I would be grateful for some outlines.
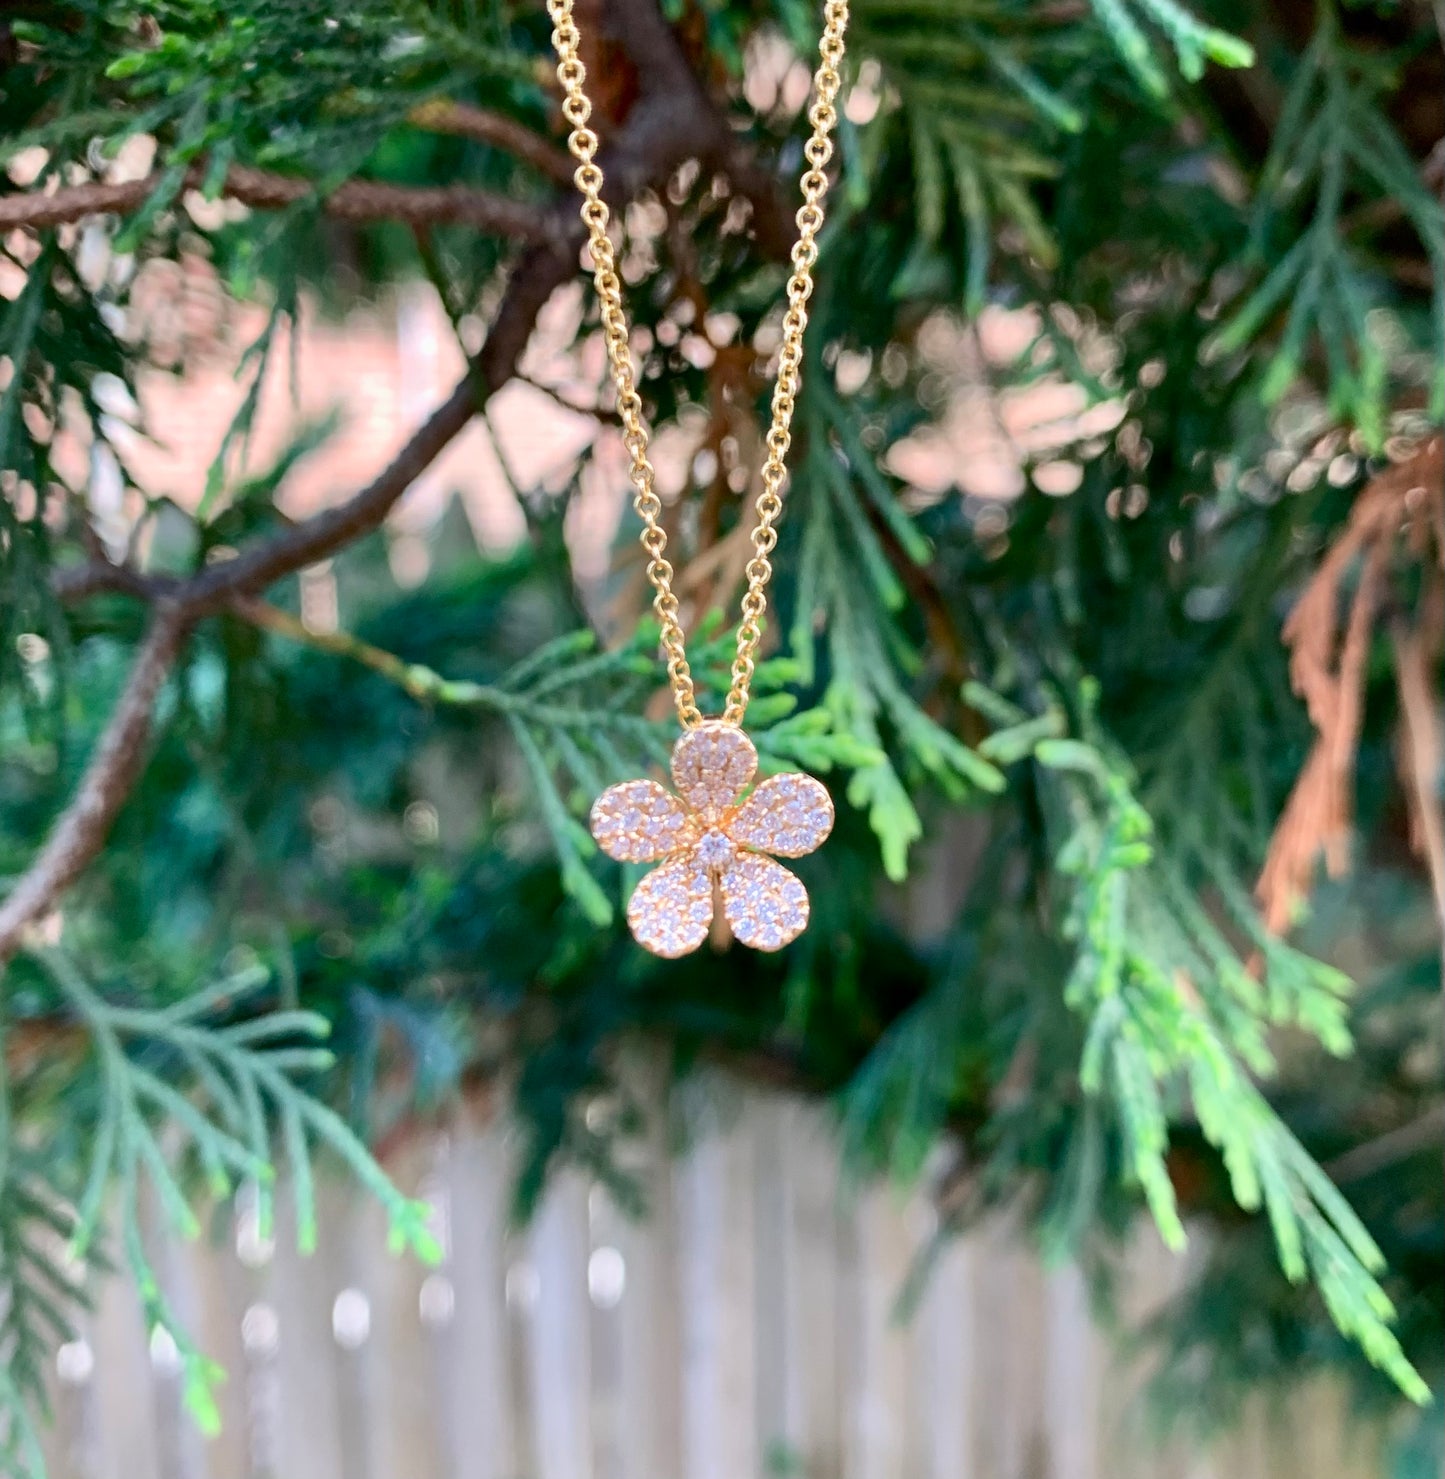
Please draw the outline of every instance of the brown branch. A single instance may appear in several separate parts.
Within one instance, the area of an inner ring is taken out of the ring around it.
[[[775,176],[757,164],[725,113],[698,79],[678,39],[655,0],[611,0],[605,8],[609,31],[634,65],[643,90],[610,148],[604,133],[605,195],[613,202],[629,200],[645,188],[657,188],[677,166],[690,159],[727,176],[753,209],[753,224],[759,246],[772,258],[787,258],[796,232],[786,194]],[[648,168],[651,163],[667,161],[660,175]]]
[[[323,559],[379,527],[396,502],[449,443],[463,430],[492,387],[479,383],[468,374],[373,482],[344,502],[243,549],[235,558],[210,565],[182,584],[175,597],[191,613],[198,616],[219,611],[233,596],[258,592],[275,581]]]
[[[1276,825],[1256,888],[1268,928],[1279,934],[1290,926],[1311,889],[1321,854],[1332,877],[1342,876],[1348,865],[1348,843],[1353,814],[1353,776],[1370,648],[1396,543],[1404,539],[1417,562],[1427,563],[1445,553],[1428,554],[1430,531],[1445,505],[1445,436],[1431,434],[1406,459],[1379,472],[1357,497],[1345,530],[1327,552],[1286,621],[1282,635],[1290,651],[1291,683],[1305,703],[1318,736]],[[1343,585],[1356,566],[1361,572],[1342,632],[1340,622]]]
[[[1340,1183],[1358,1180],[1393,1166],[1423,1150],[1445,1142],[1445,1105],[1437,1105],[1427,1110],[1416,1119],[1393,1129],[1344,1153],[1322,1167],[1333,1181]]]
[[[190,623],[184,610],[168,604],[157,609],[149,631],[136,656],[127,683],[76,792],[33,862],[0,907],[0,965],[9,959],[21,943],[26,928],[46,912],[100,850],[121,807],[143,768],[157,695],[178,654]]]
[[[92,565],[57,574],[52,587],[66,600],[102,591],[116,591],[151,599],[164,595],[196,618],[222,610],[236,596],[257,594],[274,581],[326,557],[378,527],[400,496],[496,389],[514,377],[537,315],[553,293],[576,272],[583,236],[576,202],[570,191],[558,195],[540,242],[519,261],[473,369],[378,479],[346,502],[242,550],[235,558],[209,566],[186,581],[165,584],[121,567]],[[682,162],[695,157],[720,161],[734,146],[731,129],[701,87],[654,0],[614,0],[613,23],[649,85],[600,157],[612,192],[657,189]]]
[[[442,187],[403,186],[355,179],[346,181],[320,199],[323,211],[333,218],[349,222],[396,221],[412,225],[465,225],[493,234],[525,240],[544,239],[548,228],[545,213],[532,205],[476,187],[458,185]],[[227,195],[259,209],[280,209],[314,195],[315,189],[311,182],[238,165],[229,170],[224,188]]]
[[[408,116],[408,121],[422,130],[463,138],[499,149],[524,161],[552,180],[570,186],[576,166],[569,154],[544,137],[508,115],[445,99],[433,99],[416,106]]]
[[[0,906],[0,966],[11,957],[22,942],[26,928],[46,912],[100,851],[120,808],[143,769],[155,700],[189,630],[200,618],[224,608],[274,580],[319,560],[377,527],[413,481],[466,425],[489,384],[468,375],[377,478],[346,502],[245,549],[233,560],[210,566],[184,581],[147,577],[123,567],[94,563],[54,583],[59,595],[75,597],[104,589],[126,592],[158,603],[151,629],[138,654],[128,682],[77,791],[34,860]],[[496,321],[509,345],[526,343],[505,301]],[[504,365],[492,367],[505,380]]]
[[[1437,698],[1432,688],[1429,653],[1422,635],[1401,620],[1392,625],[1397,687],[1403,718],[1402,746],[1417,846],[1425,861],[1432,889],[1442,946],[1445,951],[1445,788],[1445,743]]]
[[[26,228],[45,229],[99,214],[125,214],[138,208],[159,184],[160,175],[151,175],[142,179],[117,183],[93,182],[44,193],[21,193],[0,197],[0,229]],[[187,178],[198,177],[198,172],[193,170]]]
[[[157,603],[157,612],[123,693],[77,792],[34,861],[0,906],[0,964],[14,954],[28,925],[44,914],[98,853],[127,794],[142,771],[157,693],[191,627],[201,618],[244,603],[274,581],[327,557],[379,526],[410,485],[500,386],[513,377],[543,305],[577,272],[583,235],[574,197],[563,192],[546,213],[476,191],[418,191],[351,180],[326,197],[321,208],[347,219],[404,219],[421,225],[420,202],[425,202],[425,223],[456,219],[535,241],[514,269],[484,345],[462,381],[381,474],[349,500],[243,548],[238,555],[181,580],[150,576],[97,559],[77,571],[58,572],[52,585],[67,600],[105,590],[123,592]],[[655,0],[612,0],[611,18],[646,87],[602,153],[610,194],[618,200],[661,185],[688,158],[719,168],[737,149],[729,125],[696,80]],[[155,188],[154,178],[121,186],[85,185],[42,197],[0,198],[0,226],[52,225],[96,212],[133,209]],[[308,183],[235,168],[227,176],[227,192],[266,206],[286,205],[311,193]]]
[[[147,601],[164,601],[178,608],[191,622],[225,608],[234,597],[257,592],[276,580],[321,560],[377,528],[412,483],[467,423],[486,395],[480,384],[469,373],[374,481],[348,500],[244,548],[236,557],[209,565],[189,578],[149,575],[102,560],[58,571],[51,578],[51,589],[61,601],[71,602],[104,592],[128,594]]]
[[[550,227],[545,210],[473,186],[412,187],[355,179],[346,181],[324,196],[318,196],[312,181],[245,166],[232,166],[221,188],[221,194],[257,209],[281,209],[313,197],[327,216],[354,224],[393,220],[412,225],[459,224],[521,240],[544,240]],[[0,197],[0,230],[24,227],[41,230],[99,214],[125,214],[141,208],[165,178],[160,172],[136,180],[117,183],[91,182],[46,193]],[[187,186],[200,185],[205,169],[196,165],[186,175]]]
[[[63,603],[75,603],[94,595],[106,593],[128,594],[147,601],[160,601],[174,598],[183,582],[174,576],[145,574],[127,565],[116,564],[100,553],[85,564],[61,568],[52,572],[50,579],[51,592]]]
[[[246,548],[235,559],[209,566],[186,580],[146,576],[123,567],[94,563],[53,582],[58,595],[74,598],[100,590],[120,591],[160,603],[149,635],[138,656],[130,680],[78,790],[41,851],[0,907],[0,965],[15,952],[28,925],[47,911],[101,849],[116,813],[142,771],[154,700],[186,634],[198,619],[227,607],[277,579],[310,565],[378,527],[413,481],[464,427],[490,391],[511,377],[541,305],[551,293],[534,263],[552,263],[555,249],[545,246],[526,259],[515,275],[474,368],[376,479],[346,502]]]
[[[468,422],[489,385],[503,382],[507,366],[494,364],[499,381],[480,381],[470,373],[377,478],[346,502],[253,545],[232,560],[209,566],[187,580],[147,577],[123,567],[95,563],[54,582],[59,595],[74,597],[104,589],[124,592],[159,603],[150,633],[140,650],[127,685],[77,791],[42,849],[0,907],[0,966],[19,948],[26,928],[47,911],[101,849],[116,815],[143,768],[156,695],[189,630],[201,617],[223,609],[282,576],[312,564],[376,528],[415,479]],[[516,315],[505,300],[495,325],[518,354],[526,337],[512,321]],[[535,309],[525,302],[522,309],[535,316]]]

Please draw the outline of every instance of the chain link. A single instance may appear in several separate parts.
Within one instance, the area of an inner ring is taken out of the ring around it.
[[[634,509],[643,523],[642,541],[676,710],[684,729],[703,722],[687,657],[678,599],[672,588],[673,568],[665,554],[667,543],[632,357],[613,244],[608,233],[610,211],[602,196],[603,172],[595,161],[600,141],[589,125],[591,110],[572,0],[547,0],[571,150],[579,165],[573,177],[583,198],[580,213],[588,234],[607,353],[630,465]],[[803,204],[796,216],[799,235],[792,252],[777,376],[772,395],[771,418],[751,539],[753,554],[746,567],[746,584],[724,722],[740,726],[747,710],[777,537],[775,524],[782,511],[793,415],[801,381],[802,350],[828,183],[825,169],[831,159],[849,0],[825,0],[823,29],[809,115],[812,133],[804,148],[807,167],[801,178]]]

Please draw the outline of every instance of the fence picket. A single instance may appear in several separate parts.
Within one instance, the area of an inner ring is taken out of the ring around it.
[[[845,1279],[845,1330],[850,1329],[844,1440],[846,1479],[893,1479],[904,1471],[905,1437],[908,1423],[909,1333],[896,1317],[896,1306],[912,1258],[912,1243],[896,1192],[882,1185],[860,1189],[853,1198],[850,1268]]]
[[[98,1397],[95,1386],[93,1349],[88,1336],[91,1321],[83,1317],[78,1321],[74,1338],[56,1355],[47,1378],[47,1395],[53,1421],[42,1425],[39,1436],[49,1479],[100,1479],[97,1424]]]
[[[255,1380],[262,1401],[274,1411],[273,1454],[260,1453],[263,1462],[274,1455],[276,1479],[367,1479],[363,1457],[348,1464],[349,1453],[342,1448],[350,1434],[354,1445],[364,1399],[351,1394],[352,1365],[335,1344],[335,1303],[345,1284],[343,1257],[357,1200],[351,1189],[327,1177],[318,1187],[319,1245],[309,1257],[298,1252],[294,1206],[288,1188],[277,1198],[275,1245],[264,1278],[265,1298],[249,1312],[255,1325],[270,1327],[259,1334]],[[272,1353],[267,1360],[265,1335],[271,1335]]]
[[[510,1131],[494,1112],[468,1112],[410,1149],[391,1172],[434,1204],[446,1261],[435,1271],[390,1256],[380,1210],[353,1185],[324,1177],[318,1185],[320,1244],[310,1259],[296,1253],[291,1199],[283,1185],[274,1245],[261,1238],[243,1197],[231,1237],[182,1246],[156,1227],[146,1241],[167,1300],[201,1342],[230,1366],[222,1439],[205,1444],[182,1416],[179,1372],[165,1335],[147,1331],[128,1281],[109,1277],[52,1377],[58,1425],[45,1439],[53,1479],[758,1479],[1359,1479],[1381,1472],[1382,1429],[1349,1413],[1340,1388],[1323,1381],[1281,1403],[1251,1402],[1243,1428],[1209,1450],[1185,1438],[1161,1447],[1147,1429],[1139,1396],[1150,1363],[1121,1360],[1092,1318],[1084,1279],[1073,1266],[1045,1271],[1014,1220],[998,1218],[939,1249],[910,1325],[895,1318],[909,1272],[936,1221],[928,1197],[874,1185],[841,1190],[835,1134],[819,1106],[705,1077],[668,1096],[662,1074],[641,1065],[642,1100],[667,1107],[687,1149],[674,1161],[666,1113],[626,1154],[651,1210],[635,1221],[578,1171],[559,1173],[528,1231],[509,1229]],[[1143,1228],[1121,1260],[1126,1329],[1157,1312],[1188,1272]]]
[[[95,1309],[85,1331],[93,1363],[96,1471],[100,1479],[131,1479],[158,1474],[157,1441],[151,1393],[149,1344],[137,1296],[125,1276],[100,1281]]]
[[[362,1426],[368,1437],[367,1460],[371,1479],[440,1479],[446,1469],[442,1435],[435,1419],[432,1385],[433,1359],[431,1334],[421,1321],[420,1293],[431,1272],[415,1258],[401,1257],[391,1251],[386,1213],[370,1198],[352,1217],[353,1237],[349,1245],[349,1283],[369,1304],[370,1333],[354,1353],[365,1368],[367,1405]],[[397,1184],[414,1196],[428,1193],[437,1155],[436,1143],[408,1143],[389,1168]]]
[[[1108,1354],[1091,1316],[1087,1286],[1077,1266],[1069,1264],[1051,1271],[1046,1285],[1047,1329],[1045,1348],[1043,1417],[1049,1473],[1060,1479],[1106,1479],[1100,1464],[1100,1404]]]
[[[682,1472],[681,1371],[681,1337],[676,1212],[665,1112],[654,1115],[647,1138],[628,1168],[643,1190],[647,1211],[642,1219],[625,1217],[604,1198],[602,1213],[594,1227],[594,1244],[618,1250],[624,1281],[616,1314],[616,1359],[615,1408],[610,1422],[616,1460],[612,1479],[677,1479]]]
[[[980,1331],[976,1301],[975,1246],[973,1238],[958,1238],[947,1244],[939,1253],[929,1281],[928,1293],[911,1321],[910,1388],[915,1402],[918,1449],[907,1472],[920,1474],[921,1479],[953,1479],[982,1472],[974,1468],[976,1388],[980,1375],[974,1359],[977,1348],[989,1351],[990,1365],[996,1357],[1001,1330]]]
[[[591,1352],[591,1309],[587,1284],[590,1239],[587,1183],[578,1175],[565,1170],[553,1180],[535,1217],[530,1236],[531,1257],[537,1280],[531,1344],[531,1397],[534,1420],[533,1437],[537,1479],[591,1479],[594,1471],[591,1412],[592,1373]]]
[[[149,1341],[151,1396],[153,1406],[158,1479],[204,1479],[206,1463],[202,1435],[185,1411],[182,1366],[173,1336],[167,1329],[153,1329]],[[144,1203],[144,1242],[148,1261],[154,1271],[166,1305],[181,1328],[197,1332],[201,1327],[199,1300],[194,1271],[187,1248],[165,1222],[152,1198]]]
[[[758,1112],[744,1109],[719,1129],[706,1121],[717,1112],[715,1082],[700,1082],[687,1087],[691,1118],[711,1131],[695,1142],[675,1173],[682,1326],[683,1479],[738,1479],[761,1472],[758,1407],[753,1179]]]
[[[780,1244],[782,1284],[780,1306],[785,1318],[780,1387],[783,1395],[785,1440],[789,1450],[799,1456],[806,1479],[841,1479],[842,1461],[840,1212],[837,1147],[830,1123],[822,1111],[797,1101],[782,1101],[770,1116],[779,1126],[783,1236]]]
[[[202,1466],[206,1479],[253,1479],[252,1454],[253,1396],[250,1375],[251,1360],[246,1343],[246,1313],[260,1288],[255,1271],[241,1263],[234,1251],[234,1228],[229,1224],[211,1229],[203,1240],[178,1251],[185,1260],[195,1316],[196,1342],[229,1373],[217,1394],[222,1430],[205,1445]]]
[[[448,1182],[450,1190],[448,1268],[456,1300],[450,1341],[453,1360],[449,1432],[450,1472],[454,1479],[513,1479],[519,1474],[508,1336],[510,1323],[506,1303],[506,1287],[510,1166],[502,1126],[462,1118],[453,1130]]]

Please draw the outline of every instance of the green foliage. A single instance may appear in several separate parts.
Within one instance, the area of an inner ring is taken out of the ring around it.
[[[1077,132],[1084,122],[1072,95],[1080,90],[1069,74],[1087,52],[1077,36],[1059,36],[1056,28],[1033,19],[1024,5],[981,14],[945,39],[936,35],[932,9],[891,3],[860,6],[855,26],[863,44],[879,61],[886,84],[897,88],[903,105],[897,111],[881,109],[860,140],[860,170],[883,167],[900,149],[909,156],[914,182],[918,234],[910,266],[916,278],[959,223],[968,306],[975,311],[984,304],[994,243],[1002,223],[1014,226],[1037,261],[1051,266],[1057,248],[1033,198],[1032,186],[1058,173],[1048,145],[1058,131]]]
[[[611,651],[598,651],[593,634],[585,630],[565,634],[528,657],[490,691],[457,695],[504,715],[535,787],[540,812],[558,854],[563,884],[595,924],[606,925],[613,919],[610,902],[585,863],[598,849],[575,815],[608,785],[663,765],[676,736],[674,724],[640,717],[656,679],[657,628],[648,620],[627,644]],[[749,715],[764,772],[796,763],[825,774],[839,767],[886,764],[878,750],[839,724],[826,708],[798,712],[796,695],[786,688],[800,677],[799,665],[781,657],[758,664]],[[735,641],[716,612],[694,635],[690,655],[699,680],[699,698],[706,712],[717,712],[727,691]]]
[[[1246,1211],[1266,1210],[1281,1265],[1290,1282],[1314,1281],[1337,1326],[1418,1403],[1430,1396],[1390,1328],[1396,1312],[1379,1279],[1385,1264],[1375,1239],[1257,1086],[1278,1069],[1265,1032],[1271,1026],[1301,1026],[1335,1056],[1349,1053],[1343,975],[1269,937],[1246,910],[1234,920],[1247,942],[1238,946],[1198,902],[1132,791],[1127,762],[1097,733],[1097,685],[1085,684],[1079,696],[1080,737],[1071,737],[1068,714],[1056,701],[1034,715],[973,684],[969,698],[999,724],[980,749],[1009,767],[1027,764],[1057,885],[1045,902],[1045,933],[1073,958],[1064,980],[1064,1000],[1082,1021],[1076,1081],[1116,1136],[1121,1169],[1142,1190],[1165,1244],[1182,1250],[1186,1234],[1169,1161],[1171,1126],[1186,1101],[1202,1136],[1223,1158],[1235,1202]],[[985,956],[973,949],[952,964],[943,982],[891,1027],[847,1092],[845,1124],[856,1155],[877,1157],[881,1145],[893,1174],[912,1179],[937,1135],[951,1124],[969,1095],[966,994]],[[1044,1243],[1056,1253],[1076,1253],[1079,1233],[1094,1221],[1099,1175],[1066,1161],[1043,1221]],[[1084,1141],[1096,1137],[1099,1118],[1092,1106],[1084,1112]],[[956,1057],[939,1051],[939,1043],[959,1044]],[[1000,906],[991,896],[980,915]]]
[[[1188,81],[1199,81],[1209,60],[1227,67],[1249,67],[1254,59],[1253,48],[1239,37],[1207,24],[1173,0],[1143,0],[1132,10],[1125,0],[1092,0],[1093,8],[1124,62],[1147,91],[1160,98],[1166,95],[1170,86],[1140,19],[1147,19],[1164,34],[1174,51],[1179,70]]]
[[[105,442],[105,423],[95,390],[98,377],[115,376],[123,385],[131,378],[123,349],[79,275],[74,261],[48,233],[24,269],[23,286],[0,313],[0,351],[9,367],[8,379],[0,393],[0,465],[13,482],[0,503],[0,683],[20,696],[28,722],[37,730],[53,725],[61,696],[60,688],[36,683],[33,638],[63,648],[67,638],[64,620],[49,590],[49,572],[55,561],[53,521],[44,494],[61,477],[52,460],[56,423],[62,412],[78,406],[91,434]],[[0,266],[21,266],[11,254],[0,250]]]
[[[312,1011],[283,1009],[228,1021],[269,983],[265,970],[238,971],[162,1007],[120,1005],[102,996],[64,954],[34,955],[15,970],[38,967],[37,996],[52,995],[85,1031],[94,1057],[72,1092],[84,1108],[65,1136],[78,1144],[77,1178],[71,1186],[35,1157],[11,1166],[5,1189],[4,1253],[13,1399],[31,1401],[41,1389],[41,1365],[55,1340],[65,1338],[79,1290],[60,1262],[60,1245],[48,1252],[36,1237],[64,1238],[65,1257],[78,1261],[90,1254],[105,1214],[114,1215],[126,1267],[135,1282],[148,1325],[170,1331],[180,1354],[187,1405],[206,1432],[220,1424],[212,1389],[225,1372],[191,1343],[166,1300],[147,1254],[142,1228],[142,1203],[152,1194],[166,1225],[191,1239],[201,1234],[184,1166],[193,1166],[208,1197],[224,1198],[242,1181],[256,1188],[261,1226],[269,1234],[273,1136],[279,1135],[295,1201],[298,1245],[304,1254],[315,1247],[313,1142],[338,1155],[388,1212],[394,1248],[434,1262],[441,1254],[426,1224],[426,1208],[400,1195],[342,1118],[301,1086],[332,1067],[332,1054],[317,1044],[330,1034],[328,1019]],[[18,1434],[25,1432],[25,1413],[11,1410],[6,1427]]]
[[[1165,1157],[1170,1137],[1164,1095],[1185,1084],[1203,1137],[1221,1153],[1236,1202],[1246,1211],[1267,1210],[1284,1274],[1294,1283],[1312,1277],[1336,1323],[1417,1402],[1429,1401],[1429,1389],[1410,1366],[1388,1325],[1396,1312],[1376,1277],[1385,1266],[1378,1246],[1349,1205],[1268,1104],[1255,1082],[1276,1068],[1262,1029],[1267,1025],[1300,1025],[1337,1056],[1350,1050],[1342,997],[1349,983],[1341,974],[1273,941],[1245,915],[1251,951],[1263,951],[1263,984],[1164,861],[1155,857],[1149,818],[1130,792],[1127,777],[1092,744],[1068,738],[1043,738],[1035,744],[1043,806],[1059,815],[1062,840],[1054,860],[1057,873],[1075,884],[1061,930],[1079,951],[1065,986],[1065,1000],[1088,1020],[1079,1080],[1086,1093],[1107,1095],[1120,1127],[1123,1153],[1167,1244],[1182,1248],[1185,1234]]]
[[[101,134],[110,148],[139,133],[164,139],[166,170],[157,192],[127,230],[133,243],[177,197],[187,165],[204,160],[203,192],[216,193],[235,162],[313,170],[321,192],[352,173],[415,103],[463,80],[509,89],[517,102],[537,100],[536,73],[519,55],[470,35],[427,5],[354,5],[339,13],[319,3],[288,5],[282,13],[264,0],[219,8],[203,0],[178,0],[155,7],[87,0],[67,7],[64,19],[19,21],[15,34],[60,68],[67,84],[90,89],[90,100],[109,99],[121,104],[106,117],[89,111],[71,118],[60,113],[14,138],[7,148],[15,152],[37,141],[54,148],[71,130],[81,143]]]
[[[5,1370],[0,1373],[0,1455],[7,1474],[37,1478],[45,1472],[35,1422],[48,1418],[45,1369],[57,1346],[70,1338],[81,1293],[63,1252],[70,1226],[54,1205],[51,1184],[42,1161],[9,1146],[0,1189],[0,1346],[5,1352]]]
[[[1259,183],[1247,257],[1252,276],[1267,265],[1264,277],[1232,311],[1213,342],[1216,353],[1232,353],[1257,340],[1266,322],[1281,315],[1284,327],[1265,362],[1261,392],[1267,402],[1277,402],[1298,380],[1304,358],[1313,351],[1325,354],[1329,413],[1356,426],[1373,450],[1385,440],[1389,406],[1398,403],[1403,389],[1424,386],[1437,419],[1445,411],[1445,206],[1431,193],[1380,103],[1398,81],[1385,64],[1354,49],[1329,12],[1296,67]],[[1421,363],[1400,362],[1398,335],[1390,335],[1375,229],[1360,226],[1359,200],[1390,201],[1417,235],[1429,262],[1436,328],[1430,355]]]
[[[1402,1048],[1427,1038],[1437,1006],[1438,973],[1434,961],[1414,955],[1396,934],[1404,921],[1384,926],[1402,961],[1362,991],[1355,1009],[1356,1053],[1332,1067],[1337,1092],[1323,1103],[1307,1083],[1286,1074],[1276,1100],[1282,1117],[1328,1168],[1331,1177],[1368,1225],[1378,1230],[1389,1270],[1384,1284],[1399,1309],[1397,1329],[1406,1346],[1423,1350],[1436,1317],[1432,1270],[1441,1255],[1442,1231],[1433,1204],[1437,1199],[1438,1146],[1418,1133],[1434,1116],[1431,1087],[1400,1070]],[[1304,1290],[1271,1277],[1272,1259],[1260,1255],[1269,1231],[1258,1223],[1243,1223],[1215,1234],[1197,1280],[1159,1314],[1149,1334],[1166,1355],[1154,1399],[1167,1410],[1191,1413],[1202,1430],[1218,1429],[1237,1418],[1242,1394],[1278,1380],[1283,1371],[1298,1377],[1330,1367],[1341,1336],[1307,1317]],[[1411,1473],[1438,1440],[1438,1403],[1401,1427],[1402,1443],[1394,1473]],[[1339,891],[1328,901],[1335,909],[1374,911],[1379,919],[1398,921],[1389,883],[1381,880],[1361,899]],[[1360,1144],[1357,1125],[1378,1113],[1382,1096],[1394,1100],[1404,1132]],[[1394,1391],[1383,1379],[1357,1388],[1362,1407],[1388,1408]],[[1223,1321],[1233,1322],[1238,1339],[1220,1340]],[[1214,1374],[1204,1381],[1203,1355]]]
[[[789,643],[797,658],[799,679],[810,685],[820,681],[818,646],[826,653],[822,706],[836,730],[851,740],[858,763],[847,789],[848,802],[865,813],[879,840],[885,875],[898,882],[907,875],[908,850],[924,829],[899,767],[908,764],[955,802],[975,789],[994,793],[1003,786],[997,771],[928,715],[908,692],[904,676],[918,661],[897,623],[897,614],[906,604],[905,588],[885,554],[884,538],[894,539],[908,562],[927,559],[927,543],[898,513],[894,490],[864,447],[838,398],[823,391],[808,396],[809,453],[798,474],[807,498]],[[874,509],[890,511],[875,515],[884,525],[880,532],[869,518]],[[884,746],[883,726],[891,727],[892,748]]]

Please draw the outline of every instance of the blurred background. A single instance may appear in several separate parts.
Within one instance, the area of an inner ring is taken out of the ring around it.
[[[819,774],[839,806],[834,837],[796,867],[813,899],[810,931],[775,957],[714,937],[686,961],[656,961],[630,941],[622,906],[643,871],[598,856],[584,818],[603,786],[661,770],[675,735],[540,5],[76,2],[0,9],[0,736],[0,1467],[6,1475],[535,1479],[1416,1477],[1442,1473],[1442,946],[1445,930],[1445,19],[1427,5],[865,0],[855,6],[769,618],[749,722],[765,768]],[[820,13],[796,0],[580,0],[576,6],[677,586],[705,711],[721,709],[759,476]]]

